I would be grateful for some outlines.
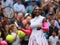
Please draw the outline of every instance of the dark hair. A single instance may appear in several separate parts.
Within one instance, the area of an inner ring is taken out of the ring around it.
[[[52,34],[54,31],[56,34],[56,30],[52,30]]]
[[[9,25],[7,23],[4,27],[4,32],[6,32],[6,26],[8,26],[9,30],[8,29],[8,34],[11,34]]]
[[[39,6],[37,6],[33,9],[32,14],[32,18],[36,17],[35,16],[34,12],[36,7],[39,7],[39,10],[43,11],[42,10]]]

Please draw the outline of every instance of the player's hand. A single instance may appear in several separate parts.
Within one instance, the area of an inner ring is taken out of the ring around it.
[[[41,26],[37,26],[37,30],[40,30],[41,28]]]

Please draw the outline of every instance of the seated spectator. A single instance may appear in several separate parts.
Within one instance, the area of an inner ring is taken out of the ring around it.
[[[54,25],[55,20],[53,19],[50,21],[51,25],[49,27],[49,36],[51,36],[53,31],[55,30],[57,35],[58,33],[58,28],[55,26]]]
[[[13,37],[14,35],[15,41],[11,44],[14,45],[20,45],[20,39],[18,35],[18,31],[17,27],[13,24],[12,23],[11,27],[10,27],[12,32],[11,33]]]
[[[18,12],[17,18],[15,22],[15,23],[17,27],[21,27],[22,28],[23,27],[22,20],[24,19],[23,14],[21,11],[19,14]]]
[[[24,17],[29,23],[32,18],[32,15],[28,13],[26,13]]]
[[[55,18],[54,15],[55,14],[50,13],[48,16],[48,17],[47,21],[49,26],[51,25],[50,22],[52,19],[56,19]],[[54,27],[55,25],[58,29],[59,28],[58,23],[56,20],[54,20],[55,22],[54,23]]]
[[[49,13],[53,13],[51,14],[55,15],[55,12],[53,7],[49,7],[48,13],[47,13],[46,17],[48,17]]]
[[[58,27],[59,26],[58,28],[60,29],[60,12],[59,10],[56,14],[56,19],[58,23]]]
[[[25,18],[22,22],[23,23],[23,27],[22,31],[26,33],[26,34],[25,38],[23,39],[21,43],[23,44],[21,45],[28,45],[29,36],[30,36],[32,30],[31,30],[30,26],[30,22],[29,24]],[[30,32],[27,32],[29,29]],[[26,32],[25,31],[26,29]],[[28,33],[29,33],[29,34],[28,35]]]
[[[7,35],[10,34],[10,29],[9,25],[6,24],[4,28],[4,40],[5,40]]]
[[[2,0],[2,8],[4,8],[8,6],[13,7],[13,3],[12,0]]]
[[[56,45],[56,44],[58,40],[58,36],[56,36],[56,31],[54,30],[53,29],[52,34],[49,38],[49,41],[50,45]]]
[[[31,0],[31,5],[29,5],[26,9],[27,14],[28,13],[32,13],[33,9],[37,6],[35,1],[33,0]]]
[[[60,45],[60,29],[58,32],[58,38],[57,45]]]
[[[23,4],[21,4],[21,0],[17,0],[17,1],[14,5],[14,9],[17,13],[21,12],[25,13],[25,8]]]

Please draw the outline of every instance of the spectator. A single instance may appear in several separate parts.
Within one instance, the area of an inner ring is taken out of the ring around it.
[[[17,13],[21,12],[25,13],[25,8],[23,4],[21,4],[21,0],[17,0],[17,1],[14,5],[14,9]]]
[[[53,29],[52,34],[49,38],[50,45],[56,45],[56,44],[58,40],[58,36],[56,36],[56,30],[55,32]]]
[[[15,22],[15,23],[17,27],[21,27],[22,28],[23,27],[22,20],[24,19],[23,14],[22,12],[18,13],[17,18],[17,20]]]
[[[31,5],[26,8],[26,12],[28,13],[32,13],[33,9],[37,6],[35,1],[33,0],[31,0]]]
[[[14,25],[15,24],[11,25],[11,30],[12,30],[11,34],[15,37],[15,41],[11,44],[14,45],[20,45],[20,39],[18,35],[18,32],[16,31],[18,31],[16,26]]]
[[[49,13],[52,13],[54,16],[55,12],[53,7],[49,7],[48,13],[47,13],[46,17],[48,17]]]
[[[6,24],[4,28],[4,37],[3,37],[5,41],[7,35],[11,32],[10,31],[9,29],[10,29],[9,25]]]
[[[55,26],[54,25],[55,20],[53,19],[50,21],[51,25],[49,27],[49,36],[51,36],[54,29],[56,32],[57,35],[58,33],[58,28]]]
[[[26,30],[26,31],[31,31],[30,24],[30,22],[29,24],[25,18],[22,22],[23,23],[23,27],[22,31]],[[25,38],[23,39],[21,43],[23,44],[21,45],[28,45],[28,40],[31,33],[32,32],[28,32],[30,33],[28,35],[25,31],[26,34]]]
[[[49,27],[51,25],[50,22],[52,19],[56,19],[55,18],[54,15],[55,14],[50,13],[48,16],[47,23],[48,21]],[[58,28],[59,26],[58,27],[58,22],[55,20],[54,25],[55,26]]]
[[[56,19],[58,23],[58,27],[60,30],[60,12],[59,10],[56,14]]]
[[[29,23],[32,18],[31,14],[27,13],[26,13],[24,17]]]
[[[10,2],[13,0],[2,0],[2,8],[9,7],[7,6],[13,7],[13,2]]]
[[[60,29],[58,32],[58,38],[57,45],[60,45]]]

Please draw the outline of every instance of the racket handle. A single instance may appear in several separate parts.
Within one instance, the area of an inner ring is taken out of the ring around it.
[[[18,26],[19,25],[15,22],[14,22],[16,26],[17,28]]]

